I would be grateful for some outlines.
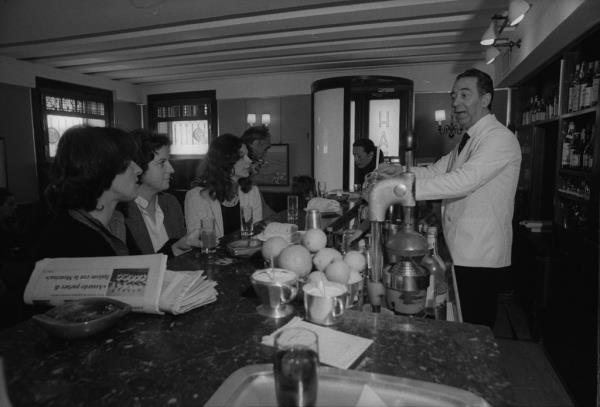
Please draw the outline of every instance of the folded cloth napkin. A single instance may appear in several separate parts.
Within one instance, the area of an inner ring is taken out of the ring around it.
[[[341,212],[341,207],[339,202],[335,200],[317,197],[311,199],[307,204],[306,210],[317,209],[321,212]]]
[[[298,226],[295,224],[274,222],[270,222],[261,233],[254,237],[262,241],[265,241],[270,238],[276,236],[280,236],[287,240],[288,242],[292,242],[296,237],[298,230]]]

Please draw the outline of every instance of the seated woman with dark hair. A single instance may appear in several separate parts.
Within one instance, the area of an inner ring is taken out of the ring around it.
[[[113,128],[89,127],[73,127],[65,132],[59,142],[55,159],[51,169],[51,181],[45,192],[47,201],[56,216],[42,235],[33,256],[37,259],[48,257],[86,257],[120,255],[128,255],[129,251],[126,245],[109,231],[107,227],[119,202],[133,200],[138,194],[138,177],[141,173],[141,169],[134,161],[136,146],[132,138],[123,131]]]
[[[143,130],[138,130],[131,133],[139,145],[139,153],[136,162],[141,168],[140,184],[137,197],[132,201],[120,203],[110,226],[111,230],[118,236],[125,234],[127,244],[131,252],[138,252],[145,254],[160,252],[177,255],[185,251],[185,247],[196,246],[200,244],[198,240],[199,233],[198,229],[191,231],[187,236],[183,212],[177,199],[172,195],[165,192],[170,186],[170,180],[174,170],[169,161],[171,142],[166,135],[149,133]],[[126,231],[121,230],[124,224]],[[124,219],[119,219],[121,213]]]
[[[191,230],[200,227],[202,218],[210,218],[215,219],[215,228],[217,239],[240,228],[240,205],[252,206],[254,223],[262,220],[262,208],[260,192],[257,187],[250,184],[239,185],[237,181],[250,175],[251,161],[249,157],[247,148],[241,139],[231,134],[223,134],[211,143],[205,161],[197,179],[192,184],[192,188],[185,195],[185,214],[187,229]]]

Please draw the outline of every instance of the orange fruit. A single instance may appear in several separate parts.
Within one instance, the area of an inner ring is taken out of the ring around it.
[[[311,252],[316,252],[325,247],[327,243],[327,237],[324,231],[320,229],[316,228],[314,229],[310,229],[305,232],[302,238],[302,244]]]
[[[280,252],[278,259],[278,264],[280,268],[286,269],[294,272],[301,278],[307,275],[312,269],[311,253],[303,246],[299,244],[295,244],[287,247]]]
[[[363,272],[366,268],[366,258],[361,252],[357,251],[348,251],[344,256],[343,260],[347,263],[350,268],[355,270],[359,272]]]
[[[342,256],[340,252],[335,249],[325,247],[318,251],[313,258],[313,262],[318,271],[324,271],[328,264],[337,259],[341,260]]]
[[[274,264],[275,263],[279,255],[290,243],[280,236],[275,236],[266,240],[263,244],[261,250],[262,255],[265,260],[270,261],[273,259]],[[273,264],[272,267],[277,265]]]
[[[350,268],[343,260],[339,259],[333,261],[326,266],[325,273],[328,280],[339,283],[343,284],[347,284],[350,278]]]

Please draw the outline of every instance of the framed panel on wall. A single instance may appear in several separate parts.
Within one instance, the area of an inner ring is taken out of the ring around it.
[[[289,144],[272,144],[271,146],[265,155],[262,163],[259,168],[259,173],[253,176],[253,181],[256,185],[263,186],[289,186]]]

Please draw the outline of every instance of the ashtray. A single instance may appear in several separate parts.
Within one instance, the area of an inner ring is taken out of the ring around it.
[[[235,257],[249,257],[261,250],[262,244],[261,240],[253,239],[239,239],[241,240],[236,240],[229,243],[225,246],[230,254]]]
[[[90,336],[102,331],[113,325],[118,320],[131,311],[131,307],[127,304],[120,301],[109,298],[85,298],[66,302],[42,314],[34,315],[32,318],[51,334],[64,338],[80,338]]]

